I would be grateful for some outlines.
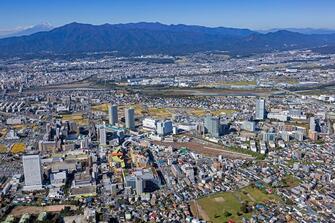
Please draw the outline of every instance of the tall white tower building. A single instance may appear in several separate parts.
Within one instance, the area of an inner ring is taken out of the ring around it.
[[[256,102],[256,114],[255,119],[258,120],[264,120],[265,118],[265,100],[261,99],[258,99]]]

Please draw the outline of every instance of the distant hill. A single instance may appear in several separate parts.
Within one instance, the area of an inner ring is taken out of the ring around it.
[[[15,37],[0,39],[0,56],[15,56],[56,54],[74,54],[92,52],[101,52],[114,51],[121,55],[165,54],[178,55],[196,52],[220,50],[236,55],[244,55],[267,52],[296,49],[310,48],[335,45],[335,34],[315,34],[309,35],[287,31],[280,31],[263,34],[246,29],[226,28],[222,27],[212,28],[200,26],[180,25],[166,25],[158,23],[141,23],[92,25],[88,24],[72,23],[48,31],[40,32],[27,36]]]
[[[20,36],[29,35],[39,32],[45,31],[49,31],[54,28],[50,25],[46,23],[45,24],[41,24],[35,25],[30,27],[17,30],[13,31],[14,32],[9,32],[5,34],[1,35],[0,33],[0,39],[3,38],[16,37]]]
[[[335,29],[324,29],[306,28],[279,28],[281,29],[276,28],[278,29],[261,30],[260,30],[257,32],[263,33],[278,32],[276,31],[284,30],[292,32],[295,32],[303,34],[335,34]]]

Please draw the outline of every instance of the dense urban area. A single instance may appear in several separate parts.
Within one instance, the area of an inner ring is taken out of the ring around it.
[[[0,60],[0,222],[69,222],[188,222],[192,223],[209,222],[243,222],[247,223],[266,222],[335,222],[335,54],[321,54],[306,50],[297,50],[256,55],[245,57],[229,56],[223,52],[196,53],[183,56],[158,55],[125,57],[100,54],[87,54],[79,58],[55,56],[48,58],[33,59],[14,57]]]

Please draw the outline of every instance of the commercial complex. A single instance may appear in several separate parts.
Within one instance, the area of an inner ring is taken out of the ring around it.
[[[38,190],[42,189],[42,173],[40,156],[38,155],[24,155],[22,158],[24,174],[24,181],[25,183],[24,190],[30,191],[33,190]]]

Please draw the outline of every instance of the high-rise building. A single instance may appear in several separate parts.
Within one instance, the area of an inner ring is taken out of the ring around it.
[[[316,129],[316,122],[314,117],[310,117],[309,130],[311,131],[315,131]]]
[[[130,129],[131,130],[135,130],[135,112],[133,108],[127,108],[129,109],[125,109],[125,120],[126,128]]]
[[[256,112],[255,119],[258,120],[264,120],[265,118],[265,100],[261,99],[258,99],[256,102]]]
[[[168,134],[172,133],[173,129],[172,121],[171,120],[167,120],[165,121],[161,121],[157,122],[157,126],[156,130],[158,135],[160,135],[164,136]]]
[[[220,135],[220,128],[221,130],[220,119],[217,117],[213,117],[209,115],[205,117],[205,122],[204,126],[207,133],[214,137],[219,137]]]
[[[30,191],[34,190],[38,190],[42,189],[42,173],[40,156],[38,155],[24,155],[22,158],[23,163],[24,175],[25,185],[24,190]]]
[[[106,145],[107,143],[106,129],[105,126],[101,126],[99,129],[99,141],[101,145]]]
[[[112,105],[110,104],[108,108],[109,124],[112,125],[116,125],[114,124],[118,123],[118,110],[117,105]]]
[[[87,137],[82,138],[80,142],[80,147],[81,149],[88,148],[89,148],[89,145],[90,139],[87,135]]]
[[[137,195],[141,195],[144,191],[143,181],[142,177],[138,176],[136,178],[136,193]]]

